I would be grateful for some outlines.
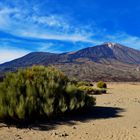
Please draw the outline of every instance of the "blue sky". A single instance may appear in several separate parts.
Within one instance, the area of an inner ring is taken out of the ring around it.
[[[92,46],[106,42],[116,42],[140,50],[140,0],[68,0],[27,0],[1,0],[0,3],[0,63],[2,63],[22,56],[30,52],[37,51],[42,51],[59,53],[78,50],[87,47]]]

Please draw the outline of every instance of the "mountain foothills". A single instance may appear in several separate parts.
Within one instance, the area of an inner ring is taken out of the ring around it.
[[[30,53],[27,55],[18,59],[5,63],[0,65],[0,73],[1,77],[3,76],[5,72],[10,71],[14,71],[18,69],[18,68],[22,68],[34,65],[53,65],[57,67],[62,70],[62,71],[73,79],[77,80],[94,81],[104,80],[105,81],[140,81],[140,51],[115,43],[108,42],[103,44],[92,47],[87,48],[74,52],[65,53],[59,54],[44,52],[36,52]]]

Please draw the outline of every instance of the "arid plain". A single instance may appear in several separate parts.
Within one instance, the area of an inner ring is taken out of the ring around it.
[[[70,140],[139,140],[140,138],[140,101],[140,83],[108,83],[108,94],[100,95],[96,95],[96,106],[79,115],[65,119],[63,119],[49,123],[45,123],[33,125],[30,129],[24,128],[8,127],[4,124],[0,124],[0,140],[16,140],[20,139],[27,140],[61,140],[65,139]]]

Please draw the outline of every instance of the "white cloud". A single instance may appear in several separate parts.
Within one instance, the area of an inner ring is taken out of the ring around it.
[[[39,39],[54,40],[64,41],[77,42],[90,42],[88,43],[92,42],[91,43],[93,42],[92,39],[91,39],[87,37],[88,35],[86,37],[86,33],[85,35],[80,33],[66,34],[68,33],[59,33],[61,34],[57,33],[51,34],[52,33],[47,33],[43,31],[36,30],[34,31],[29,31],[21,30],[16,32],[20,33],[19,34],[19,36],[23,37],[27,38],[25,37],[30,38]]]
[[[91,34],[89,31],[86,31],[86,27],[78,25],[73,25],[68,18],[67,19],[64,15],[56,14],[50,14],[42,16],[38,15],[35,13],[30,14],[31,10],[32,9],[28,9],[24,10],[19,8],[20,7],[13,8],[9,8],[5,6],[6,7],[1,7],[0,12],[0,29],[5,32],[9,33],[16,36],[39,39],[45,39],[49,40],[53,39],[54,40],[69,41],[74,42],[78,41],[87,42],[92,42],[90,38]]]
[[[9,49],[9,47],[8,47],[4,49],[0,49],[0,64],[5,62],[10,61],[23,56],[27,54],[28,52],[29,54],[29,52],[25,50],[15,49],[11,49],[13,48]]]
[[[64,18],[61,14],[61,16],[56,14],[51,14],[47,16],[34,16],[30,17],[33,19],[30,19],[34,22],[36,22],[40,24],[44,24],[44,27],[46,25],[51,27],[60,28],[60,27],[66,30],[70,28],[69,24],[67,20],[64,20]]]
[[[54,43],[39,43],[40,46],[37,51],[48,51],[49,53],[49,49],[55,45]]]
[[[4,7],[0,9],[0,29],[2,30],[6,30],[6,31],[10,29],[13,24],[12,22],[13,22],[11,18],[11,15],[14,14],[18,13],[20,11],[18,9],[14,8],[13,8]]]
[[[140,49],[140,37],[130,35],[123,32],[119,32],[121,33],[117,33],[113,35],[107,35],[105,39],[108,40],[110,40],[112,42],[116,42],[127,46],[132,48],[139,49]]]

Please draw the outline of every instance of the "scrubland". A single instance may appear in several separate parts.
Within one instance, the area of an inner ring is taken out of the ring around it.
[[[26,128],[17,128],[14,126],[9,127],[1,122],[0,126],[0,140],[11,140],[15,139],[34,140],[61,140],[65,139],[72,140],[70,139],[76,140],[80,139],[87,140],[91,139],[94,140],[139,140],[140,136],[140,108],[139,110],[140,104],[140,83],[108,83],[108,93],[100,95],[94,95],[96,98],[96,106],[85,111],[77,114],[73,116],[74,115],[64,118],[58,120],[54,120],[48,123],[37,123]]]

